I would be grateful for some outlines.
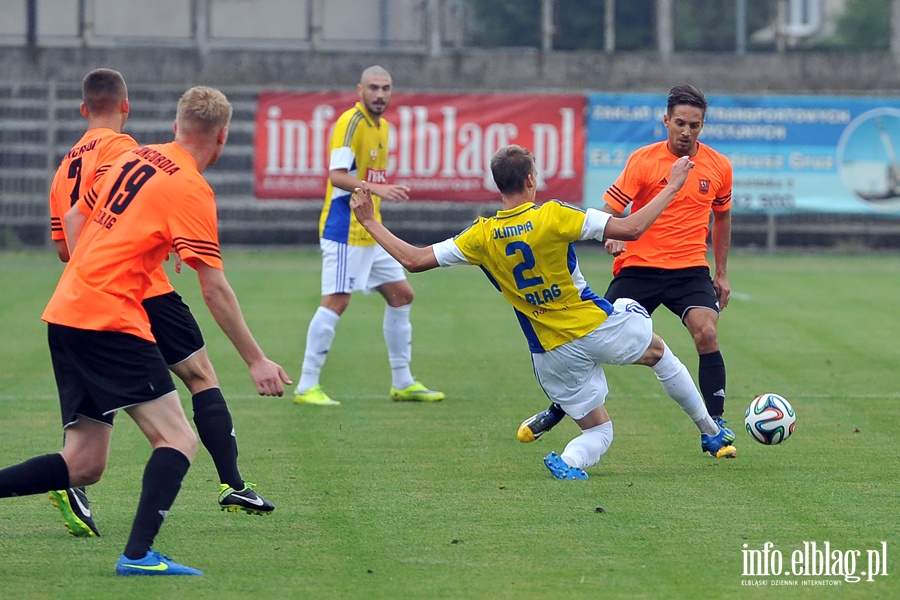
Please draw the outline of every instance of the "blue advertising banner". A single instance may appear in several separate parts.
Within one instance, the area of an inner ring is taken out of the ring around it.
[[[900,214],[900,99],[869,97],[760,97],[712,96],[700,140],[729,157],[734,167],[733,212],[781,214],[800,212],[864,214]],[[631,153],[638,147],[667,138],[663,123],[665,94],[593,94],[589,95],[584,205],[598,207],[603,206],[602,194],[615,181]]]

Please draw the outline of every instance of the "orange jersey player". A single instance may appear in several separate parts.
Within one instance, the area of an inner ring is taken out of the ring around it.
[[[55,242],[60,259],[66,263],[69,259],[63,220],[66,213],[78,200],[81,194],[93,186],[95,179],[102,178],[112,162],[123,153],[138,146],[137,142],[129,135],[121,132],[129,114],[129,104],[123,81],[118,73],[107,69],[98,69],[88,75],[83,86],[83,100],[80,113],[89,120],[88,130],[63,158],[52,180],[50,192],[51,239]]]
[[[670,89],[663,121],[668,139],[638,149],[630,157],[623,171],[604,196],[606,212],[618,216],[629,207],[634,212],[642,210],[667,184],[668,169],[680,157],[688,155],[695,165],[679,194],[643,236],[627,243],[615,240],[605,241],[606,250],[614,256],[613,278],[604,296],[608,302],[627,297],[636,300],[652,314],[661,304],[679,317],[693,338],[699,359],[698,382],[709,414],[722,426],[725,400],[726,373],[717,335],[718,314],[729,304],[731,291],[727,276],[727,260],[730,247],[731,225],[732,166],[727,158],[697,139],[703,127],[708,103],[701,90],[685,83]],[[565,414],[557,405],[524,420],[517,433],[520,441],[530,442],[552,428]],[[719,457],[732,458],[737,454],[733,446],[714,452],[701,439],[701,450]],[[707,256],[710,222],[715,271],[711,277]]]
[[[78,239],[76,260],[70,261],[44,314],[48,322],[82,329],[120,331],[154,342],[149,321],[141,304],[152,282],[151,276],[159,267],[174,247],[184,262],[196,268],[202,264],[218,270],[223,268],[218,243],[216,207],[212,189],[196,168],[190,155],[175,142],[167,144],[135,148],[123,155],[111,166],[98,192],[92,190],[87,196],[100,198]],[[154,164],[153,159],[164,158],[166,164]]]
[[[150,275],[150,284],[144,294],[141,304],[149,319],[151,332],[169,369],[181,379],[191,394],[194,420],[200,439],[212,457],[219,476],[218,505],[222,510],[261,515],[271,514],[275,504],[256,493],[242,477],[237,462],[238,450],[232,417],[206,349],[202,333],[190,309],[173,287],[161,263]],[[129,136],[119,133],[127,115],[128,107],[124,81],[118,72],[98,68],[84,79],[82,113],[88,120],[88,134],[64,159],[57,174],[58,182],[65,182],[51,194],[51,213],[64,214],[65,225],[56,237],[65,238],[57,242],[61,260],[68,261],[70,248],[74,248],[96,202],[99,183],[114,159],[139,146]],[[60,510],[71,534],[89,537],[99,535],[84,487],[51,491],[51,500]],[[140,152],[155,167],[170,176],[180,167],[160,153]],[[118,220],[112,214],[99,212],[93,218],[110,227]],[[69,186],[74,187],[70,195],[78,200],[70,210],[62,193]],[[89,160],[73,163],[89,151],[94,151]],[[100,142],[85,141],[93,133],[102,138]],[[72,181],[67,178],[67,173],[78,173]],[[113,142],[101,144],[108,139]]]
[[[651,267],[674,270],[695,267],[709,267],[706,256],[711,211],[715,214],[725,214],[730,210],[732,187],[732,168],[728,158],[706,145],[696,141],[696,153],[690,156],[695,166],[675,201],[667,207],[658,220],[639,239],[628,242],[624,251],[614,259],[613,275],[628,267]],[[621,175],[605,194],[604,199],[612,214],[622,214],[630,203],[632,211],[640,210],[665,186],[669,168],[676,158],[665,140],[639,149],[633,153]]]
[[[152,333],[150,322],[142,303],[153,273],[174,246],[197,273],[205,300],[213,316],[248,365],[259,394],[280,395],[289,380],[281,367],[267,358],[248,329],[235,296],[224,275],[218,244],[216,208],[212,190],[200,173],[219,158],[226,142],[232,107],[223,94],[210,87],[194,87],[179,99],[173,143],[135,149],[119,157],[95,186],[98,218],[89,219],[42,317],[48,324],[48,342],[59,394],[62,421],[66,434],[62,451],[33,458],[0,470],[0,497],[28,495],[97,483],[107,466],[112,424],[118,411],[125,411],[145,434],[153,450],[144,472],[141,495],[129,538],[114,570],[119,575],[203,575],[199,570],[187,567],[153,550],[152,545],[176,497],[197,448],[197,438],[186,419],[169,370]]]

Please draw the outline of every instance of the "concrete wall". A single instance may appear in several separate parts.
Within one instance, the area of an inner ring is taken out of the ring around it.
[[[101,65],[121,70],[129,81],[182,84],[255,85],[265,88],[305,88],[352,89],[362,69],[376,62],[391,70],[397,89],[437,90],[542,91],[572,90],[664,93],[674,83],[690,81],[710,94],[829,94],[883,95],[900,93],[900,64],[888,53],[843,54],[791,52],[782,54],[676,53],[668,64],[662,64],[656,53],[572,53],[519,50],[475,50],[447,51],[436,59],[414,52],[363,51],[359,52],[214,50],[202,53],[192,49],[160,48],[42,48],[0,47],[0,77],[6,81],[79,81],[86,72]]]

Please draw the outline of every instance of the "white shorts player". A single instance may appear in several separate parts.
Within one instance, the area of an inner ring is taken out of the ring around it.
[[[383,284],[406,280],[405,269],[379,245],[357,246],[325,239],[320,239],[320,245],[322,256],[321,293],[323,297],[335,294],[349,294],[355,291],[361,291],[368,295]]]
[[[569,416],[580,420],[593,410],[604,404],[609,389],[602,364],[625,365],[634,364],[649,348],[652,338],[652,321],[646,310],[638,302],[623,297],[613,304],[614,311],[602,324],[588,334],[543,353],[533,353],[532,357],[536,378],[549,398],[558,403]]]

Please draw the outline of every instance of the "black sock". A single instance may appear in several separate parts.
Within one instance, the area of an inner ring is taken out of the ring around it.
[[[557,423],[563,419],[566,414],[560,405],[554,402],[549,408],[548,411],[553,415],[554,419]]]
[[[237,465],[238,449],[234,432],[232,418],[220,388],[211,388],[195,394],[192,398],[193,408],[193,419],[198,431],[199,438],[210,454],[213,460],[221,482],[227,484],[236,490],[241,490],[245,486]]]
[[[170,447],[162,447],[154,450],[145,468],[140,499],[131,531],[124,553],[127,558],[134,560],[144,558],[151,546],[162,525],[165,516],[171,507],[180,489],[182,481],[190,466],[190,462],[184,454],[178,450]]]
[[[709,414],[714,418],[719,418],[723,416],[724,412],[726,381],[725,363],[719,350],[711,353],[700,355],[698,375],[700,389]]]
[[[31,495],[69,488],[70,477],[67,465],[59,452],[45,455],[34,457],[23,462],[0,470],[0,498]]]

